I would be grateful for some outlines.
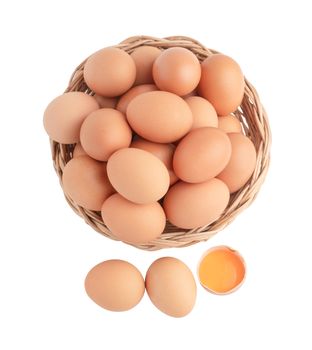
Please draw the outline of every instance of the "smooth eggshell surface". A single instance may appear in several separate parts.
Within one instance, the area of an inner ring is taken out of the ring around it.
[[[216,112],[214,108],[210,102],[203,98],[198,96],[192,96],[185,98],[185,100],[189,106],[192,112],[193,118],[193,122],[192,129],[204,127],[218,127],[218,117]]]
[[[155,143],[141,138],[137,138],[131,143],[130,147],[135,148],[141,149],[151,153],[161,160],[165,165],[166,166],[169,173],[170,179],[170,185],[174,184],[178,179],[173,170],[172,164],[175,147],[173,144],[167,144]]]
[[[146,243],[159,237],[162,233],[166,224],[166,217],[161,205],[157,202],[146,204],[137,204],[129,201],[118,194],[114,194],[106,200],[103,205],[101,210],[103,221],[111,231],[115,237],[123,241],[134,244]]]
[[[183,317],[190,313],[195,305],[197,290],[196,284],[192,273],[188,267],[181,261],[175,258],[169,257],[163,257],[152,263],[147,272],[145,280],[146,289],[149,297],[153,303],[159,310],[172,317]]]
[[[155,83],[160,90],[171,92],[181,96],[186,95],[194,90],[197,86],[199,82],[201,74],[201,69],[199,61],[195,55],[188,49],[180,47],[173,47],[163,51],[156,59],[153,66],[153,76]]]
[[[156,58],[161,54],[161,50],[155,47],[147,46],[140,46],[133,51],[130,55],[134,61],[136,66],[136,77],[134,85],[147,84],[154,84],[152,73],[153,64]]]
[[[116,98],[114,98],[106,97],[95,94],[93,97],[95,98],[98,103],[101,109],[102,108],[115,108],[117,104],[118,99]]]
[[[87,275],[85,281],[85,290],[89,297],[97,304],[103,308],[112,311],[125,311],[130,309],[137,305],[143,297],[145,290],[143,277],[137,268],[128,262],[121,260],[107,260],[93,267]]]
[[[229,200],[229,191],[226,185],[218,179],[212,179],[206,182],[195,184],[186,183],[181,181],[171,187],[165,197],[163,205],[167,218],[171,223],[178,227],[186,229],[191,229],[207,225],[218,219],[228,204]]]
[[[218,178],[225,182],[229,189],[230,193],[234,193],[245,185],[251,176],[255,168],[256,164],[256,151],[254,145],[251,140],[247,137],[241,134],[237,133],[230,133],[228,135],[230,139],[232,147],[232,154],[229,162],[225,168],[218,176]]]
[[[206,127],[193,130],[180,141],[174,154],[173,161],[173,165],[174,171],[178,177],[184,181],[192,183],[199,183],[211,179],[220,173],[225,167],[230,160],[231,152],[231,143],[226,133],[216,128]]]
[[[243,98],[245,85],[244,77],[240,67],[232,58],[222,54],[214,54],[203,61],[201,65],[202,69],[201,78],[198,88],[199,95],[205,98],[212,103],[219,116],[225,116],[236,110],[241,103]]]
[[[117,150],[129,146],[132,138],[132,132],[128,124],[124,115],[119,111],[109,108],[103,108],[91,113],[83,122],[80,133],[80,138],[82,146],[86,153],[96,160],[105,161]]]
[[[158,88],[153,84],[146,84],[142,85],[139,85],[132,88],[128,91],[119,99],[116,109],[120,111],[125,114],[126,114],[127,108],[130,102],[137,96],[145,92],[158,90]]]
[[[142,94],[134,98],[130,103],[127,110],[127,119],[133,130],[142,137],[153,142],[164,143],[171,143],[181,138],[191,129],[193,121],[192,113],[186,102],[180,97],[169,92],[159,91],[150,91]]]
[[[169,187],[169,174],[167,169],[163,162],[151,153],[140,149],[132,148],[124,148],[114,153],[109,159],[107,165],[107,171],[109,179],[113,186],[122,196],[131,201],[137,203],[142,204],[155,202],[164,196]]]
[[[75,146],[74,150],[73,151],[73,158],[75,158],[79,156],[86,155],[88,154],[84,151],[84,150],[81,145],[81,143],[77,143]]]
[[[236,117],[232,115],[227,115],[229,116],[219,117],[218,120],[218,128],[222,130],[227,133],[240,133],[242,132],[242,128],[240,122],[237,117]]]
[[[75,202],[79,205],[90,210],[100,211],[103,203],[110,195],[114,193],[114,189],[109,182],[106,171],[106,164],[98,162],[95,160],[87,156],[79,156],[79,157],[71,159],[66,165],[63,172],[62,179],[64,192]]]
[[[79,139],[80,128],[86,116],[100,107],[97,102],[93,97],[82,92],[75,92],[66,93],[55,98],[47,107],[44,113],[44,126],[46,131],[52,140],[64,144],[78,143]]]
[[[128,53],[118,48],[108,47],[96,52],[87,59],[84,68],[84,79],[89,88],[97,94],[107,97],[115,97],[124,93],[131,88],[135,80],[136,74],[136,68],[133,60]]]

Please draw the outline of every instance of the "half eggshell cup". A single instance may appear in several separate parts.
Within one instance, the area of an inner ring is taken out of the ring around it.
[[[202,286],[208,291],[214,294],[221,295],[229,294],[237,290],[244,282],[246,273],[246,267],[245,262],[239,252],[227,246],[217,246],[211,248],[204,253],[199,263],[197,273],[198,271],[198,277]]]

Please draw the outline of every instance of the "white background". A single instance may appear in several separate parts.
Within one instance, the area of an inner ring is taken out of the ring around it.
[[[1,70],[0,79],[1,204],[0,237],[0,348],[4,350],[19,349],[188,349],[299,349],[312,349],[311,328],[312,301],[311,206],[311,89],[312,73],[311,35],[312,29],[309,1],[187,1],[59,1],[0,1]],[[268,177],[255,203],[227,228],[209,241],[188,248],[146,252],[107,239],[96,233],[73,213],[65,201],[52,166],[48,140],[42,126],[43,110],[49,101],[64,90],[72,71],[84,58],[97,49],[117,43],[129,36],[138,34],[154,35],[159,37],[179,34],[194,37],[208,46],[230,55],[240,63],[247,78],[256,86],[269,115],[273,136],[272,161]],[[100,308],[88,299],[83,288],[84,278],[89,269],[102,260],[120,258],[134,263],[144,275],[151,262],[162,256],[169,255],[182,259],[196,274],[196,267],[202,253],[210,246],[225,244],[239,250],[246,260],[248,271],[246,282],[237,293],[222,297],[209,294],[199,286],[196,306],[190,315],[181,319],[170,318],[157,310],[145,295],[141,303],[131,311],[123,313],[111,313]]]

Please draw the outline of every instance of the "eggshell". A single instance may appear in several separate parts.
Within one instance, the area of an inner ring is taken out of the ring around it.
[[[116,109],[120,111],[125,114],[126,114],[127,108],[130,102],[137,96],[145,92],[158,90],[158,88],[153,84],[146,84],[142,85],[139,85],[132,88],[128,91],[119,99]]]
[[[210,102],[203,98],[198,96],[192,96],[185,98],[186,103],[188,104],[192,112],[193,118],[193,122],[192,129],[204,127],[218,127],[218,117],[216,112],[214,108]]]
[[[180,96],[184,96],[194,90],[197,86],[200,80],[201,72],[200,64],[196,56],[188,49],[180,47],[173,47],[163,51],[156,59],[153,66],[153,76],[155,83],[161,91],[162,90],[174,93]]]
[[[218,120],[218,128],[222,130],[227,133],[241,133],[242,131],[241,125],[239,121],[236,117],[232,115],[228,115],[228,116],[219,117]]]
[[[164,143],[171,143],[183,137],[191,128],[193,121],[191,110],[185,101],[180,97],[169,92],[159,91],[152,91],[141,94],[133,99],[128,106],[127,113],[127,119],[133,130],[142,137],[153,142]]]
[[[77,204],[87,209],[98,211],[100,211],[103,203],[110,195],[114,193],[114,189],[109,182],[106,171],[106,164],[98,162],[87,156],[79,156],[79,157],[71,159],[64,168],[62,178],[64,192]]]
[[[117,150],[129,146],[132,138],[132,132],[128,124],[124,115],[119,111],[109,108],[103,108],[105,109],[100,109],[92,113],[86,118],[81,127],[80,138],[82,146],[86,153],[96,160],[105,161]]]
[[[121,95],[131,88],[135,80],[136,74],[136,68],[133,60],[128,53],[118,48],[108,47],[96,52],[87,59],[84,68],[84,79],[89,88],[97,94],[108,97],[113,97]]]
[[[107,171],[109,179],[114,188],[124,197],[129,200],[136,203],[142,204],[155,202],[164,196],[169,187],[169,173],[162,161],[152,154],[144,150],[132,148],[124,148],[114,153],[109,159],[107,165]]]
[[[191,229],[207,225],[218,219],[228,204],[229,200],[229,191],[226,185],[218,179],[214,178],[206,182],[195,184],[186,183],[181,181],[178,182],[170,188],[164,199],[163,206],[168,220],[173,224],[178,227],[186,229]]]
[[[152,302],[159,310],[168,315],[174,317],[183,317],[190,313],[195,305],[197,290],[196,284],[192,273],[188,267],[181,261],[175,258],[169,257],[162,257],[152,263],[147,272],[145,280],[145,284],[148,295]]]
[[[200,262],[198,270],[198,275],[201,285],[210,292],[221,295],[228,294],[238,289],[242,284],[245,278],[246,269],[244,260],[238,252],[226,246],[220,246],[211,248],[205,253]]]
[[[97,110],[99,106],[97,102],[93,97],[82,92],[75,92],[66,93],[55,98],[47,107],[44,113],[44,128],[52,140],[64,144],[78,143],[79,139],[80,128],[85,118],[93,111]]]
[[[219,54],[214,54],[203,61],[201,65],[201,77],[198,89],[199,95],[205,98],[212,103],[219,116],[225,116],[236,110],[242,102],[245,86],[244,77],[240,67],[233,59],[225,55]]]
[[[85,290],[89,297],[97,304],[103,308],[112,311],[125,311],[130,309],[137,305],[143,297],[145,290],[143,277],[139,271],[134,265],[122,260],[107,260],[97,265],[90,270],[85,279]]]
[[[232,147],[232,154],[229,162],[225,168],[218,176],[218,178],[225,182],[229,189],[230,193],[234,193],[245,185],[248,181],[254,171],[256,164],[256,151],[254,145],[251,140],[247,137],[241,134],[237,133],[228,134]]]
[[[126,242],[134,244],[145,243],[155,239],[161,235],[166,225],[166,216],[160,204],[156,202],[145,204],[139,204],[131,202],[124,198],[119,194],[114,194],[105,201],[102,207],[102,217],[104,222],[116,238]]]
[[[146,84],[150,84],[154,83],[152,74],[152,70],[153,64],[156,58],[161,54],[161,50],[155,47],[149,46],[140,46],[134,50],[131,54],[131,56],[135,63],[136,67],[136,77],[134,85]]]
[[[196,89],[187,94],[183,96],[181,96],[185,99],[187,99],[189,97],[194,96],[198,96],[197,93]]]
[[[98,103],[101,109],[102,108],[115,108],[117,104],[118,100],[117,98],[106,97],[95,94],[93,97],[95,98]]]
[[[75,158],[79,156],[86,155],[87,155],[87,154],[82,147],[80,143],[77,143],[75,146],[74,150],[73,151],[73,158]]]
[[[189,134],[182,139],[179,143],[174,154],[173,161],[173,165],[174,171],[178,177],[184,181],[192,183],[199,183],[211,179],[220,173],[225,167],[230,160],[231,152],[231,143],[227,134],[216,128],[206,127],[192,130]]]
[[[165,165],[166,166],[169,173],[170,179],[170,185],[174,184],[178,179],[173,170],[172,163],[175,146],[172,144],[167,144],[155,143],[141,138],[137,138],[131,143],[130,147],[135,148],[141,149],[151,153],[161,160]]]

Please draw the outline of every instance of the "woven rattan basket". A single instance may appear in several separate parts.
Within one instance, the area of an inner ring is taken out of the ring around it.
[[[246,83],[244,97],[241,106],[235,113],[241,123],[243,131],[253,142],[256,148],[257,154],[257,158],[256,167],[252,176],[246,185],[240,190],[232,195],[229,204],[219,219],[209,225],[191,230],[183,230],[178,228],[167,222],[164,233],[157,239],[146,244],[136,245],[136,247],[147,250],[154,250],[171,247],[183,247],[191,245],[201,241],[205,241],[224,228],[242,211],[252,203],[256,196],[265,178],[268,169],[271,138],[269,126],[265,110],[262,106],[255,88],[245,79]],[[198,58],[201,61],[212,54],[218,52],[206,48],[196,40],[187,37],[179,36],[170,37],[162,39],[144,36],[137,36],[127,39],[115,47],[117,47],[130,53],[136,48],[143,45],[153,46],[164,50],[168,48],[180,46],[191,50]],[[109,238],[116,239],[105,225],[99,212],[91,211],[77,205],[72,199],[65,195],[68,202],[75,212],[82,217],[94,229]],[[72,158],[73,152],[75,145],[64,145],[51,140],[51,146],[54,166],[62,186],[62,175],[65,164]],[[83,79],[84,60],[76,69],[72,75],[66,92],[73,91],[81,91],[94,94],[86,85]]]

